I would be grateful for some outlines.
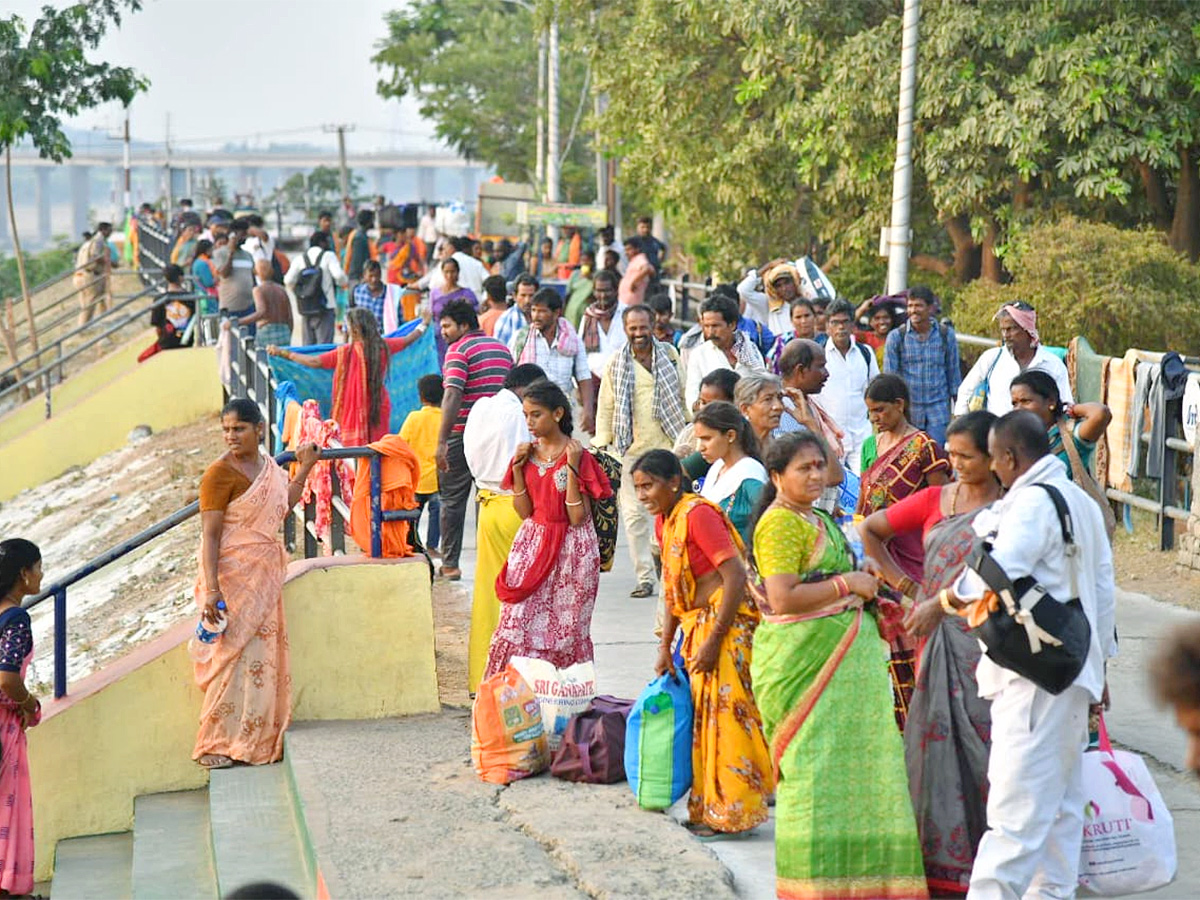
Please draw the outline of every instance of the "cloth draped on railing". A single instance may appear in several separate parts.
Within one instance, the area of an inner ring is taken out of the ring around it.
[[[384,383],[391,400],[391,410],[388,433],[398,433],[408,413],[420,407],[417,385],[419,377],[440,372],[433,334],[432,329],[402,351],[391,355]],[[307,368],[277,356],[270,358],[270,365],[277,382],[292,381],[298,399],[317,399],[322,417],[331,415],[332,402],[333,370]],[[289,348],[296,353],[322,353],[332,349],[334,344]],[[406,335],[419,323],[414,321],[404,325],[387,337]]]

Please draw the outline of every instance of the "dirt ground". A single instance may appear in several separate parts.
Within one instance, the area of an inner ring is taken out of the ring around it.
[[[1162,601],[1195,610],[1200,610],[1200,572],[1177,565],[1176,552],[1163,552],[1158,549],[1158,537],[1152,520],[1148,516],[1145,522],[1135,520],[1135,531],[1130,535],[1119,525],[1114,545],[1114,558],[1117,584],[1128,591],[1146,594]]]
[[[445,706],[470,708],[467,679],[467,636],[469,631],[471,596],[470,591],[459,583],[440,581],[433,583],[433,603],[437,669],[440,701]]]

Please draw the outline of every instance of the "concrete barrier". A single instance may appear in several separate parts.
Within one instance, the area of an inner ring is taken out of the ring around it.
[[[199,788],[207,784],[208,773],[191,760],[202,696],[194,682],[187,645],[195,624],[184,622],[71,687],[68,697],[45,704],[42,724],[28,732],[34,811],[36,879],[51,878],[56,842],[67,837],[126,831],[132,828],[135,797],[142,794]],[[439,710],[435,663],[431,589],[425,560],[369,560],[363,557],[339,557],[292,562],[283,591],[291,656],[294,720],[382,718]]]
[[[129,430],[142,423],[157,431],[188,424],[219,410],[222,396],[214,348],[180,349],[157,354],[141,365],[136,362],[137,354],[154,339],[149,331],[142,337],[127,344],[53,389],[53,418],[44,418],[44,398],[36,397],[0,420],[0,454],[6,461],[0,472],[0,501],[8,500],[21,491],[61,475],[72,466],[85,465],[125,444]]]

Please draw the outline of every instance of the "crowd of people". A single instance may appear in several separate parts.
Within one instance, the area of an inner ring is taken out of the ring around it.
[[[202,232],[183,218],[167,283],[176,292],[186,266],[223,316],[259,330],[256,342],[273,355],[336,371],[333,415],[347,445],[367,444],[387,432],[387,361],[435,326],[440,372],[420,384],[421,405],[402,430],[423,468],[418,501],[437,515],[426,541],[443,579],[458,580],[467,507],[476,494],[478,548],[469,639],[469,689],[526,655],[564,667],[593,658],[590,628],[610,533],[602,510],[614,508],[626,535],[635,596],[655,605],[659,653],[647,670],[687,669],[696,713],[688,829],[703,841],[745,836],[775,811],[777,889],[780,897],[1073,896],[1082,830],[1081,765],[1107,690],[1104,662],[1116,651],[1111,536],[1087,466],[1111,415],[1102,403],[1074,403],[1066,366],[1039,338],[1036,310],[1024,302],[1005,303],[995,314],[1000,341],[963,373],[956,336],[928,288],[853,303],[839,297],[811,259],[776,259],[710,291],[690,329],[676,329],[671,298],[659,289],[668,247],[652,235],[648,218],[620,243],[604,228],[588,243],[572,228],[530,256],[527,245],[439,236],[425,227],[376,231],[376,209],[363,209],[337,234],[324,213],[303,254],[282,260],[259,218],[210,216]],[[217,645],[197,645],[195,664],[205,710],[193,755],[204,766],[277,761],[290,713],[277,513],[295,502],[320,451],[305,445],[291,480],[261,452],[265,426],[255,404],[233,400],[221,417],[228,450],[200,484],[203,530],[197,598],[204,620],[216,624],[222,600],[231,626]],[[1051,598],[1078,599],[1092,635],[1079,676],[1058,694],[984,656],[972,631],[995,607],[995,595],[969,563],[981,539],[1011,580],[1032,576]],[[1163,657],[1162,695],[1197,739],[1197,643],[1177,640]],[[342,343],[321,355],[292,351],[293,309],[302,321],[302,343]],[[1069,545],[1049,486],[1070,511],[1074,547]],[[405,337],[386,337],[398,323],[422,319]],[[168,312],[159,341],[178,329]]]

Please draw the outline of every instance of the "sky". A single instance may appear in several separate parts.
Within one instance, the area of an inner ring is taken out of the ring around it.
[[[162,142],[169,128],[173,146],[202,148],[236,141],[264,147],[272,141],[334,146],[335,136],[321,132],[323,125],[344,124],[357,126],[346,138],[349,152],[391,149],[420,151],[437,149],[432,126],[420,118],[417,104],[410,99],[384,101],[374,90],[380,73],[370,61],[376,42],[386,35],[384,13],[404,4],[403,0],[147,0],[140,12],[125,15],[121,28],[109,31],[93,58],[134,68],[152,83],[131,105],[131,129],[134,139]],[[84,113],[66,124],[83,129],[119,130],[122,114],[120,104],[109,104]],[[3,0],[3,15],[14,13],[31,22],[43,5],[67,6],[66,0]]]

